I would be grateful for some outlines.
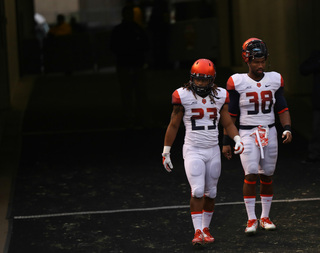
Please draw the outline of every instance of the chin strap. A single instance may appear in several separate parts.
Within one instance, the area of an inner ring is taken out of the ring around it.
[[[212,92],[212,85],[209,85],[205,87],[202,87],[196,86],[193,82],[192,87],[193,89],[196,94],[202,97],[206,97],[208,95]]]

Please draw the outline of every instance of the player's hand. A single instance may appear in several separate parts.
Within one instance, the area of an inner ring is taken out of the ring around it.
[[[283,142],[285,144],[290,143],[292,140],[292,135],[291,131],[287,130],[285,130],[282,134],[282,138],[284,139]]]
[[[232,157],[231,146],[229,145],[223,145],[222,152],[222,153],[229,161]]]
[[[244,150],[244,145],[241,141],[241,139],[239,135],[236,135],[234,138],[235,143],[234,152],[236,154],[241,154]]]
[[[164,167],[168,172],[172,172],[173,167],[170,157],[170,153],[162,153],[162,160]]]

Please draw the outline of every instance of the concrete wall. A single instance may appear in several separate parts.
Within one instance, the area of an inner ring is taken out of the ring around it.
[[[301,94],[308,95],[311,91],[311,85],[301,85],[301,83],[311,82],[311,78],[302,77],[299,73],[299,65],[310,53],[312,49],[317,46],[317,42],[320,38],[320,32],[317,27],[320,22],[320,18],[317,14],[320,10],[320,2],[316,0],[235,0],[228,1],[217,0],[219,25],[220,31],[221,64],[225,66],[230,66],[237,72],[247,71],[246,65],[242,62],[241,55],[241,47],[243,42],[250,37],[257,37],[263,39],[267,44],[270,56],[268,61],[270,70],[276,70],[282,74],[286,83],[286,91],[294,95]]]

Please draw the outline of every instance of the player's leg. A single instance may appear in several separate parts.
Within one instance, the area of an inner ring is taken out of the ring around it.
[[[193,244],[203,244],[202,225],[202,215],[204,200],[203,195],[204,197],[205,173],[205,164],[201,157],[198,149],[188,146],[184,145],[183,149],[184,163],[186,173],[191,189],[190,207],[191,215],[192,220],[195,232],[194,238],[192,241]]]
[[[261,167],[259,172],[260,180],[260,194],[262,206],[262,211],[260,219],[260,226],[265,229],[272,230],[277,227],[270,221],[269,216],[270,211],[273,197],[273,181],[272,177],[274,173],[276,166],[278,150],[277,135],[276,127],[272,127],[269,131],[269,142],[268,146],[264,147],[264,151],[265,159],[261,160]]]
[[[272,221],[270,220],[269,215],[271,207],[273,196],[273,191],[272,176],[260,175],[260,195],[261,199],[262,209],[260,220],[260,227],[267,230],[272,230],[276,229],[276,227]]]
[[[240,156],[241,161],[244,171],[245,175],[243,187],[243,196],[248,218],[247,226],[244,232],[249,235],[255,234],[257,229],[258,223],[257,218],[255,213],[256,193],[256,182],[258,177],[260,154],[260,150],[256,145],[254,140],[254,136],[250,136],[251,132],[247,130],[240,130],[241,138],[244,144],[244,152]]]
[[[247,174],[249,175],[245,175],[245,177],[243,187],[243,196],[247,214],[248,218],[247,227],[246,225],[245,233],[248,235],[252,235],[256,233],[258,225],[258,221],[255,213],[256,195],[256,182],[258,177],[257,174]]]
[[[204,235],[204,239],[206,243],[210,243],[214,242],[214,238],[211,234],[209,229],[212,218],[214,212],[215,200],[217,193],[217,186],[219,178],[221,174],[221,160],[220,149],[218,145],[205,151],[207,159],[206,166],[205,189],[205,193],[203,210],[202,225],[202,230]]]

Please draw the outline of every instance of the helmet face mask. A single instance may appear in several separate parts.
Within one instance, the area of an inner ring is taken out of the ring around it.
[[[268,55],[268,51],[265,43],[261,40],[257,38],[251,38],[249,39],[243,43],[242,50],[242,57],[246,63],[250,62],[254,59],[261,58],[265,58],[265,60],[267,59]]]
[[[190,78],[191,86],[195,93],[202,97],[204,97],[210,94],[212,90],[213,84],[214,86],[214,81],[216,74],[215,67],[213,63],[209,60],[205,59],[199,59],[192,65],[190,73]],[[195,84],[194,80],[208,80],[208,85],[204,86],[200,86]]]

